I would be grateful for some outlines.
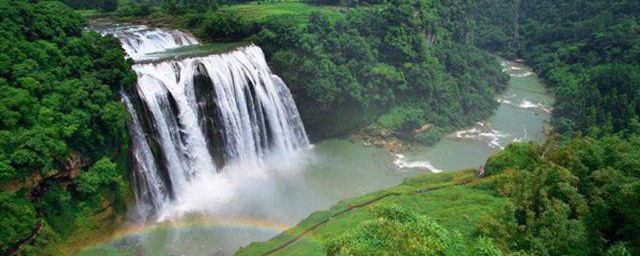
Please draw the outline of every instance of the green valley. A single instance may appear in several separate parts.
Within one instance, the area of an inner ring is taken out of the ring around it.
[[[54,1],[0,0],[0,255],[292,255],[640,255],[640,2],[631,0],[508,0],[340,0],[270,1],[178,0],[66,0]],[[441,160],[455,163],[442,168]]]

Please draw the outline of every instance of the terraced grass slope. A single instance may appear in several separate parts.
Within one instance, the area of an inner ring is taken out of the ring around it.
[[[507,202],[506,198],[495,195],[492,191],[479,189],[474,185],[480,181],[474,177],[474,169],[453,173],[425,174],[405,180],[402,184],[391,188],[340,202],[328,210],[315,212],[296,226],[286,231],[269,241],[260,243],[253,243],[239,250],[235,255],[325,255],[324,248],[325,242],[330,239],[354,228],[364,221],[374,218],[372,209],[375,205],[384,204],[396,204],[414,212],[428,216],[446,229],[452,231],[458,231],[461,235],[460,248],[464,248],[460,255],[470,255],[478,236],[476,226],[482,216],[496,211],[503,207]]]
[[[275,2],[271,3],[265,2],[251,2],[247,4],[227,5],[220,8],[223,10],[237,11],[241,16],[245,17],[250,21],[261,21],[271,16],[288,16],[297,24],[305,25],[308,20],[307,18],[310,13],[317,11],[321,12],[332,18],[336,19],[342,15],[342,7],[322,6],[310,5],[303,2],[290,1],[292,2]]]

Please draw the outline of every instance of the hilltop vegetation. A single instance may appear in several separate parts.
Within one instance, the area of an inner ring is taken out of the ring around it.
[[[640,251],[638,236],[640,232],[640,171],[640,149],[640,137],[635,136],[625,140],[614,136],[600,139],[580,138],[565,142],[550,142],[542,146],[534,143],[524,144],[513,144],[488,159],[486,166],[487,178],[482,186],[510,199],[510,204],[501,211],[485,218],[479,227],[481,233],[494,239],[499,247],[506,251],[523,251],[535,255],[638,255]]]
[[[26,245],[21,249],[24,254],[63,253],[42,250],[55,250],[57,243],[66,239],[80,228],[88,230],[100,227],[95,221],[112,213],[122,214],[124,210],[126,164],[118,166],[110,160],[122,155],[126,156],[126,122],[128,115],[119,100],[116,92],[131,85],[135,78],[130,69],[130,63],[124,61],[120,43],[114,38],[103,37],[94,32],[83,32],[84,21],[69,8],[57,2],[45,2],[31,3],[19,0],[1,0],[0,5],[0,112],[0,185],[0,253],[5,254],[18,247],[21,239],[29,238],[33,231],[40,231],[34,246]],[[105,226],[112,222],[103,220]]]

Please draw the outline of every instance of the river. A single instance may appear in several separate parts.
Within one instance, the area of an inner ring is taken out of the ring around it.
[[[191,184],[196,187],[188,202],[196,208],[183,204],[172,205],[168,212],[173,213],[159,221],[140,222],[132,220],[117,231],[112,240],[85,248],[79,255],[230,255],[240,247],[255,241],[265,241],[294,225],[314,211],[328,208],[342,199],[354,197],[400,183],[405,177],[424,172],[455,171],[464,168],[473,168],[482,164],[490,154],[514,141],[543,140],[543,126],[548,122],[553,98],[548,94],[534,73],[524,65],[503,61],[504,70],[512,76],[507,92],[496,98],[501,104],[492,117],[476,125],[451,134],[432,147],[418,148],[400,155],[392,154],[376,147],[367,147],[341,139],[333,139],[314,144],[293,154],[268,154],[260,165],[231,165],[224,168],[215,183]]]

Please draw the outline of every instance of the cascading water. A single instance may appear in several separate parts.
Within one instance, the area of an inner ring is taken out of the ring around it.
[[[171,202],[178,203],[186,197],[185,193],[195,180],[214,176],[226,165],[252,164],[260,165],[266,155],[271,153],[289,154],[310,144],[293,99],[284,82],[270,71],[260,48],[252,45],[229,53],[153,63],[137,64],[132,66],[138,77],[138,84],[132,88],[132,100],[123,92],[123,100],[133,119],[129,125],[132,143],[131,155],[134,186],[139,217],[147,219],[162,210]],[[198,43],[195,39],[184,33],[178,32],[168,33],[161,30],[152,30],[137,27],[112,34],[121,40],[127,53],[135,59],[146,53],[162,51],[171,48]]]
[[[197,39],[188,34],[178,30],[165,30],[157,28],[150,28],[141,24],[140,26],[132,26],[126,27],[116,26],[100,28],[99,30],[101,34],[110,34],[119,39],[122,43],[123,47],[128,56],[135,60],[139,59],[145,55],[151,53],[160,52],[169,49],[198,44]]]

